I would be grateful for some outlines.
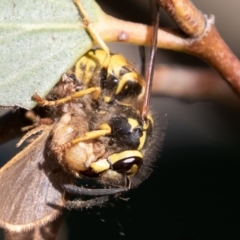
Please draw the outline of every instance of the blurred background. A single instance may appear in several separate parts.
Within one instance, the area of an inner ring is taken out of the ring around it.
[[[156,146],[161,150],[151,175],[139,188],[131,191],[120,199],[92,209],[73,211],[67,213],[58,239],[126,239],[140,238],[151,239],[191,240],[220,239],[239,239],[240,209],[238,192],[240,180],[239,172],[240,166],[240,125],[240,101],[228,86],[220,80],[221,92],[212,98],[204,96],[196,100],[169,96],[165,93],[155,95],[152,99],[152,110],[159,126],[167,125],[163,146]],[[231,49],[239,58],[240,54],[239,44],[240,38],[238,9],[240,9],[240,2],[236,0],[208,1],[193,0],[192,2],[205,14],[213,14],[216,18],[216,25],[221,35]],[[149,23],[150,17],[147,1],[143,0],[103,0],[97,1],[106,12],[122,19],[138,22]],[[198,70],[211,71],[210,67],[199,59],[188,55],[164,50],[158,50],[157,65],[166,65],[171,71],[171,67],[183,69],[189,67],[198,74]],[[120,44],[109,44],[113,52],[119,52],[136,65],[141,64],[137,47]],[[0,160],[2,164],[13,156],[18,151],[15,147],[16,139],[0,147]],[[175,26],[166,14],[162,11],[161,22],[161,27],[170,27]],[[213,70],[209,79],[216,76]],[[178,78],[184,76],[178,74]]]

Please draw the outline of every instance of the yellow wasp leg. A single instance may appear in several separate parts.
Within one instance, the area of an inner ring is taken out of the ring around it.
[[[77,92],[71,95],[64,98],[59,99],[55,101],[50,101],[43,99],[36,93],[33,95],[32,99],[38,103],[38,105],[43,106],[54,106],[62,104],[72,100],[72,99],[76,99],[84,96],[90,93],[93,93],[93,99],[96,100],[98,99],[100,92],[100,88],[98,87],[91,87]]]
[[[88,132],[86,133],[82,136],[71,141],[72,144],[76,144],[83,141],[89,140],[96,139],[102,136],[106,136],[104,135],[109,134],[112,132],[108,130],[96,130],[94,131]]]
[[[106,135],[111,133],[111,129],[109,125],[107,124],[101,124],[98,130],[94,130],[94,131],[87,132],[83,135],[77,138],[76,138],[69,142],[60,146],[55,148],[55,152],[57,152],[65,150],[69,148],[75,144],[77,144],[77,143],[89,140],[97,139],[98,138]]]
[[[54,151],[57,152],[63,151],[80,142],[96,139],[102,136],[104,136],[111,133],[111,131],[107,130],[96,130],[94,131],[88,132],[86,133],[82,136],[72,140],[72,141],[69,142],[58,147],[54,148]]]

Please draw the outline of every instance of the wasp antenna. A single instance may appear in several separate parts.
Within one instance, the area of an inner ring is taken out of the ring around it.
[[[160,16],[160,8],[158,4],[156,3],[157,12],[156,15],[153,30],[153,36],[152,38],[150,56],[149,65],[147,69],[146,78],[146,90],[143,102],[143,105],[141,115],[142,119],[146,119],[146,118],[148,114],[150,98],[154,70],[154,65],[155,57],[157,49],[157,45],[158,31]]]
[[[114,188],[96,189],[91,189],[79,187],[74,185],[66,184],[63,186],[66,191],[70,193],[82,196],[99,196],[110,195],[124,192],[127,189],[123,188]]]
[[[101,37],[94,27],[89,18],[80,1],[81,0],[74,0],[74,2],[77,6],[79,10],[80,14],[82,18],[82,20],[86,28],[90,35],[97,44],[110,56],[110,50]]]

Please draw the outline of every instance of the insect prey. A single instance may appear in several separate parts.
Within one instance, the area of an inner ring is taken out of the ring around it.
[[[151,155],[149,149],[153,139],[154,123],[149,107],[149,98],[151,85],[158,25],[155,26],[151,55],[151,61],[146,81],[122,55],[112,53],[93,27],[79,0],[75,0],[90,36],[97,42],[100,48],[92,49],[80,58],[71,69],[62,75],[62,79],[43,100],[36,92],[32,98],[37,103],[39,108],[45,108],[48,121],[40,121],[44,119],[36,117],[34,126],[22,139],[19,144],[30,139],[31,143],[21,152],[6,164],[0,171],[0,226],[11,231],[26,231],[31,229],[35,226],[42,226],[55,219],[61,212],[63,208],[79,208],[100,205],[112,197],[116,197],[126,191],[139,185],[151,173],[151,164],[154,159]],[[88,188],[83,184],[88,183]]]

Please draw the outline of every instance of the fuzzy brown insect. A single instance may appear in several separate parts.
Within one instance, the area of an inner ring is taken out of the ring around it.
[[[122,55],[110,53],[106,45],[100,42],[102,49],[92,49],[79,59],[73,68],[63,75],[62,79],[45,99],[35,94],[32,99],[37,102],[39,106],[47,106],[48,121],[39,121],[39,125],[24,136],[20,143],[29,138],[35,138],[31,143],[0,170],[0,225],[11,231],[26,231],[36,226],[42,226],[54,220],[61,212],[63,208],[75,208],[88,207],[104,203],[111,197],[117,197],[123,192],[139,185],[151,173],[151,163],[154,159],[149,154],[149,147],[152,142],[153,127],[154,123],[149,110],[149,93],[151,85],[154,56],[156,49],[152,47],[151,64],[146,84],[142,77]],[[94,180],[100,187],[85,188],[76,183],[77,178],[83,181]],[[85,21],[89,21],[79,2],[75,1]],[[77,199],[72,200],[68,197],[73,194],[78,195]],[[156,30],[153,45],[156,46]],[[42,124],[49,121],[50,125]],[[90,34],[95,30],[91,28]],[[34,134],[39,134],[36,138]]]

